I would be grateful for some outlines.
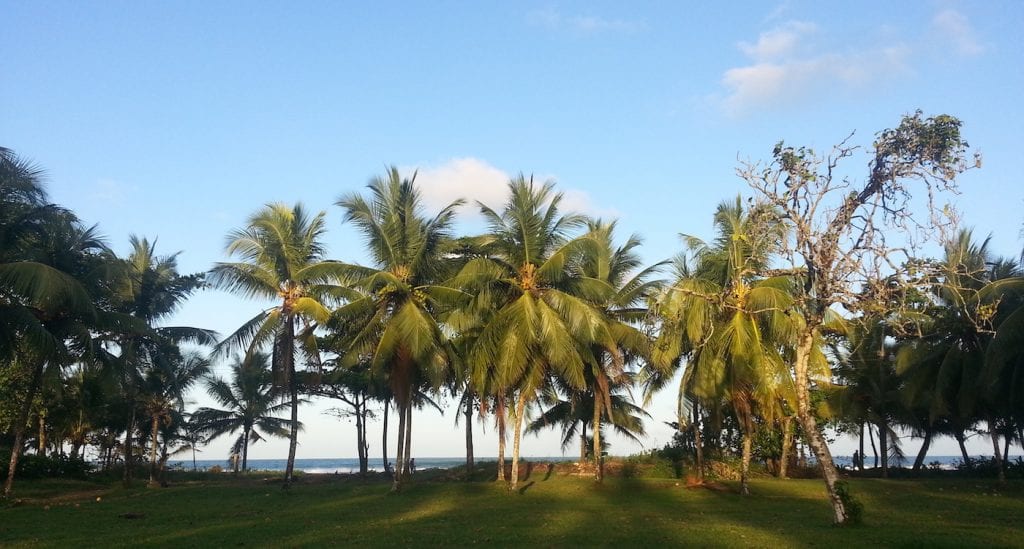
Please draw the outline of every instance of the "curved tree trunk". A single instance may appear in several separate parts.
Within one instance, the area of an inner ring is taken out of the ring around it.
[[[592,422],[593,428],[593,452],[595,468],[595,481],[599,483],[603,482],[603,455],[601,445],[601,407],[599,399],[595,398],[593,418]]]
[[[845,524],[848,519],[846,508],[836,486],[839,478],[833,459],[810,408],[809,377],[808,373],[811,354],[813,349],[815,334],[814,324],[809,321],[810,325],[800,333],[795,359],[797,406],[797,416],[803,430],[806,441],[813,451],[818,462],[833,510],[833,523],[839,525]]]
[[[295,378],[294,365],[293,363],[289,375],[289,390],[291,401],[289,448],[283,487],[287,489],[294,480],[294,465],[297,447],[298,421],[298,395],[297,384]]]
[[[879,468],[879,453],[875,443],[874,432],[874,425],[869,423],[867,429],[869,440],[873,453],[874,461],[873,468]]]
[[[512,468],[511,472],[510,487],[510,491],[515,491],[518,486],[520,447],[522,427],[529,391],[524,387],[521,391],[516,403],[514,423]]]
[[[963,462],[966,467],[971,467],[972,461],[966,448],[964,432],[962,429],[955,429],[953,433],[954,438],[957,440],[961,453]]]
[[[24,441],[25,430],[27,426],[32,403],[41,383],[42,376],[45,365],[45,361],[39,361],[34,367],[27,394],[20,410],[15,428],[15,436],[11,451],[8,473],[4,486],[3,493],[4,498],[9,497],[13,486],[14,477]]]
[[[929,448],[932,436],[932,431],[929,427],[925,432],[925,436],[911,471],[918,472],[923,465],[925,459]]]

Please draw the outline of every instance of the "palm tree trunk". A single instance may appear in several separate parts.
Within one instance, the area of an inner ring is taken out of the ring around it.
[[[865,429],[863,421],[861,422],[859,432],[859,455],[860,457],[859,462],[857,465],[859,470],[863,471],[864,467],[865,446],[864,445],[864,433]]]
[[[382,446],[382,460],[385,473],[388,471],[388,452],[387,448],[388,426],[388,420],[391,398],[389,397],[385,399],[383,414],[383,423]]]
[[[879,421],[877,427],[879,435],[879,452],[881,459],[881,476],[886,479],[888,475],[888,429],[884,419]]]
[[[156,460],[157,456],[158,442],[157,440],[159,431],[159,414],[154,414],[151,424],[151,438],[150,461],[150,475],[148,485],[153,487],[158,485],[157,472],[157,464]]]
[[[467,480],[470,480],[475,466],[474,459],[473,433],[472,428],[472,423],[474,396],[471,391],[467,391],[466,400],[466,405],[464,413],[466,433],[466,458]]]
[[[963,464],[968,468],[972,466],[972,461],[970,457],[966,448],[964,433],[962,429],[956,428],[953,433],[954,438],[957,440],[962,456]]]
[[[741,495],[750,495],[749,484],[749,469],[752,452],[752,437],[749,429],[744,428],[742,435],[742,451],[741,474],[741,482],[740,491]]]
[[[588,445],[587,434],[586,436],[587,428],[587,424],[581,421],[580,448],[580,457],[579,462],[581,470],[586,462],[586,457]]]
[[[833,510],[833,523],[837,525],[846,524],[848,517],[844,502],[837,488],[839,477],[829,449],[822,435],[815,418],[810,409],[809,378],[809,364],[814,345],[816,325],[812,319],[808,319],[808,325],[799,336],[795,359],[797,406],[797,414],[807,442],[813,451],[820,467]]]
[[[46,446],[47,442],[46,433],[46,418],[45,409],[39,412],[38,421],[38,428],[39,432],[38,439],[38,454],[42,457],[46,457]]]
[[[505,449],[507,437],[506,426],[505,396],[503,395],[498,397],[497,404],[495,410],[499,440],[498,455],[498,468],[496,482],[505,482],[507,479],[505,473]]]
[[[793,420],[792,416],[788,416],[783,419],[783,439],[781,455],[781,461],[779,471],[779,478],[786,479],[788,472],[788,466],[793,437]]]
[[[593,429],[593,450],[595,469],[595,481],[599,483],[603,482],[603,456],[601,446],[601,404],[599,399],[595,395],[593,419],[592,421]]]
[[[10,497],[18,461],[21,454],[25,431],[33,401],[41,383],[42,374],[45,367],[45,361],[39,360],[34,367],[27,394],[20,410],[15,428],[15,436],[11,451],[8,473],[4,486],[3,494],[4,498]]]
[[[998,478],[999,482],[1004,483],[1006,479],[1003,464],[1003,460],[1000,449],[999,440],[999,435],[996,428],[994,420],[990,417],[987,421],[989,426],[990,436],[992,442],[994,454],[994,458],[998,471]]]
[[[873,468],[879,468],[879,454],[875,442],[873,426],[874,425],[869,423],[867,430],[871,447],[873,452],[874,461]]]
[[[134,445],[133,441],[136,424],[136,411],[133,401],[132,411],[126,431],[124,449],[124,466],[123,483],[125,487],[131,486],[134,474]]]
[[[412,396],[412,389],[410,388],[409,404],[407,407],[407,416],[405,430],[405,446],[403,470],[403,474],[407,480],[411,474],[411,465],[412,461],[411,444],[412,422],[413,415]]]
[[[704,479],[703,441],[702,440],[700,424],[700,411],[698,403],[694,403],[692,414],[691,425],[694,434],[695,454],[697,474],[696,473],[697,482],[702,484]]]
[[[359,458],[359,468],[360,474],[365,476],[368,472],[369,464],[367,433],[367,396],[358,394],[355,395],[355,401],[357,405],[356,409],[358,454]]]
[[[926,457],[930,444],[932,436],[932,431],[929,427],[925,432],[925,436],[911,471],[916,472],[920,470]]]
[[[529,393],[525,386],[521,391],[516,403],[514,423],[513,454],[512,467],[510,483],[510,491],[515,491],[518,486],[520,447],[523,418]]]
[[[397,451],[396,460],[393,472],[393,483],[391,491],[396,492],[400,490],[402,485],[402,480],[403,462],[405,454],[405,442],[406,416],[406,407],[410,405],[401,401],[396,401],[399,418],[398,434],[396,443],[397,447]]]
[[[289,448],[283,487],[287,489],[294,480],[294,465],[297,447],[298,419],[298,392],[294,372],[294,366],[293,363],[289,375],[289,390],[291,401]]]

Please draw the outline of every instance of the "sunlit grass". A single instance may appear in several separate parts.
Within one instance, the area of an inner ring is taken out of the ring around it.
[[[532,475],[523,494],[509,493],[496,483],[416,480],[402,494],[390,494],[388,482],[351,480],[344,477],[306,478],[286,492],[277,482],[229,477],[173,484],[166,489],[52,481],[24,482],[18,487],[22,503],[0,506],[0,545],[18,547],[99,546],[335,546],[600,545],[659,547],[669,545],[795,547],[816,546],[1024,546],[1020,530],[1024,509],[1024,483],[1016,481],[1002,487],[991,481],[956,479],[916,480],[851,480],[855,495],[865,503],[865,525],[852,528],[832,528],[822,485],[815,480],[755,480],[751,497],[740,497],[727,482],[724,490],[688,488],[673,480],[608,479],[603,486],[577,477]]]

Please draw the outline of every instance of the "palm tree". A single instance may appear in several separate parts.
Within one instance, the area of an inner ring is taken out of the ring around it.
[[[84,355],[91,347],[91,328],[95,323],[98,313],[93,305],[88,275],[96,265],[103,246],[92,229],[85,229],[73,214],[47,202],[41,182],[42,172],[7,149],[0,148],[0,320],[0,358],[15,368],[25,368],[29,381],[24,399],[20,404],[15,423],[15,434],[4,492],[6,498],[11,492],[15,470],[22,448],[26,423],[47,366],[58,368],[71,364]]]
[[[587,385],[591,396],[592,410],[593,454],[595,462],[595,481],[603,481],[601,430],[603,415],[614,422],[616,417],[625,418],[629,415],[614,414],[612,388],[632,379],[625,369],[630,363],[650,359],[651,342],[648,336],[638,328],[648,314],[644,303],[661,287],[661,281],[648,280],[664,263],[644,268],[636,250],[641,244],[640,238],[633,234],[623,245],[616,247],[614,238],[615,222],[607,223],[598,220],[588,222],[588,234],[598,245],[589,253],[581,254],[578,268],[581,278],[602,281],[612,290],[593,304],[603,313],[609,331],[616,345],[611,350],[596,344],[592,350],[595,360],[588,363]]]
[[[489,368],[481,377],[492,377],[492,391],[501,396],[513,390],[518,391],[514,410],[513,455],[510,489],[515,490],[518,483],[518,463],[523,422],[527,404],[534,399],[550,374],[558,376],[570,387],[583,389],[585,365],[599,362],[592,351],[595,346],[612,351],[618,348],[603,315],[590,302],[603,302],[613,291],[606,282],[579,276],[568,268],[579,255],[593,250],[597,243],[587,235],[568,241],[569,232],[584,225],[585,219],[577,215],[559,215],[562,193],[554,193],[552,181],[539,186],[520,175],[509,183],[510,196],[501,214],[480,203],[481,211],[490,229],[483,246],[487,256],[469,260],[456,280],[458,284],[477,296],[480,305],[494,308],[493,315],[478,338],[469,360]]]
[[[898,372],[908,381],[908,388],[918,400],[927,399],[931,407],[930,414],[932,422],[945,418],[951,426],[952,433],[960,445],[965,464],[971,463],[964,442],[964,433],[982,418],[989,423],[995,454],[999,455],[996,431],[990,428],[995,424],[992,403],[988,401],[982,378],[987,349],[992,338],[1002,293],[1012,282],[993,281],[989,265],[993,263],[988,247],[989,239],[976,243],[970,230],[964,230],[945,244],[945,257],[939,265],[931,303],[925,312],[928,318],[922,325],[922,337],[914,338],[901,348],[898,359]]]
[[[156,241],[131,235],[129,239],[132,249],[128,256],[122,260],[110,255],[112,308],[130,321],[110,331],[103,339],[117,348],[119,354],[115,357],[102,349],[103,361],[112,367],[128,400],[140,404],[145,400],[146,413],[151,415],[155,410],[167,408],[176,397],[161,394],[166,387],[161,384],[175,379],[179,370],[193,359],[184,359],[179,346],[184,343],[213,345],[217,337],[214,332],[200,328],[159,325],[179,308],[189,296],[205,286],[202,274],[181,275],[177,268],[177,253],[166,256],[156,255]],[[126,429],[124,482],[130,483],[133,473],[133,437],[136,430],[137,406],[132,406]],[[157,395],[145,394],[143,390],[155,375]],[[151,451],[151,482],[155,481],[155,453]],[[169,418],[163,411],[158,413]]]
[[[298,415],[299,399],[295,360],[298,352],[311,364],[320,364],[315,329],[330,318],[330,306],[340,301],[341,289],[338,283],[342,272],[340,263],[325,260],[322,239],[325,229],[325,212],[320,212],[311,218],[300,203],[292,207],[276,203],[269,204],[251,216],[245,228],[232,231],[228,234],[227,254],[238,257],[238,261],[217,263],[210,271],[210,280],[216,286],[248,298],[279,300],[278,304],[262,311],[221,342],[218,346],[220,354],[244,349],[248,358],[268,345],[272,345],[271,364],[277,385],[287,388],[291,404],[289,452],[284,479],[284,488],[288,488],[293,480],[294,464],[299,426]]]
[[[715,242],[709,245],[693,237],[684,237],[696,263],[692,271],[684,259],[677,261],[678,279],[659,304],[663,324],[656,347],[654,366],[662,369],[662,380],[677,365],[680,356],[688,355],[688,363],[680,391],[680,410],[685,409],[684,398],[694,398],[708,409],[728,403],[742,430],[741,494],[749,494],[748,476],[756,414],[770,421],[781,414],[781,404],[792,389],[791,376],[781,353],[793,332],[794,322],[787,312],[793,305],[787,290],[791,281],[783,277],[765,278],[771,256],[777,251],[784,234],[784,227],[775,221],[772,212],[763,209],[745,210],[738,197],[734,203],[720,203],[714,218],[717,235]]]
[[[637,442],[645,435],[643,417],[650,417],[643,409],[635,404],[626,392],[633,382],[633,375],[627,372],[612,379],[612,385],[600,389],[596,398],[593,389],[599,386],[592,381],[584,391],[551,387],[546,390],[540,402],[547,408],[526,427],[525,433],[539,433],[542,429],[560,427],[562,434],[562,449],[564,450],[578,438],[580,445],[580,465],[584,463],[589,453],[594,460],[596,469],[600,467],[599,457],[604,447],[600,432],[606,426],[600,422],[595,423],[593,410],[598,409],[603,417],[607,417],[614,431],[624,437]],[[588,437],[588,428],[593,436]]]
[[[209,372],[209,363],[206,358],[196,353],[181,354],[176,348],[165,353],[171,357],[169,361],[162,361],[154,365],[144,373],[141,402],[144,412],[151,422],[150,441],[150,486],[157,485],[162,475],[158,474],[158,454],[160,426],[171,426],[176,417],[181,421],[185,405],[186,394],[195,383]],[[164,442],[165,450],[168,442],[165,437]]]
[[[459,200],[450,204],[433,217],[424,216],[421,196],[415,185],[415,175],[404,179],[393,166],[385,176],[374,178],[368,185],[370,200],[356,194],[345,195],[335,203],[345,211],[345,222],[352,222],[361,233],[373,266],[344,265],[352,286],[360,290],[336,314],[340,322],[354,327],[346,354],[351,364],[357,363],[363,357],[370,357],[370,370],[373,375],[387,380],[399,414],[397,453],[393,491],[399,490],[407,474],[411,452],[411,424],[414,399],[418,386],[440,386],[450,363],[450,345],[442,329],[441,316],[464,296],[461,292],[444,285],[443,281],[452,275],[452,262],[446,255],[452,247],[451,227]]]
[[[289,437],[288,422],[276,415],[288,408],[291,403],[281,399],[282,393],[274,384],[268,355],[257,351],[249,359],[237,358],[231,366],[231,375],[229,379],[211,378],[206,381],[207,392],[223,409],[201,407],[193,413],[192,420],[199,431],[207,435],[210,440],[229,434],[239,433],[231,448],[231,455],[241,455],[241,470],[247,472],[247,454],[249,446],[269,436]]]

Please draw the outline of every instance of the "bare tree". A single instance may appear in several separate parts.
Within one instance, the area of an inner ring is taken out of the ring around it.
[[[773,205],[792,228],[783,247],[798,283],[795,303],[804,320],[798,328],[793,363],[797,392],[797,417],[819,464],[834,511],[834,523],[843,525],[851,518],[850,495],[840,483],[834,462],[810,406],[810,368],[817,352],[817,343],[827,316],[842,310],[855,315],[893,300],[892,281],[907,275],[917,246],[942,234],[956,222],[953,208],[936,203],[942,193],[957,192],[955,177],[969,167],[966,158],[968,144],[960,138],[960,120],[947,115],[925,118],[920,111],[903,117],[900,126],[877,133],[864,181],[841,175],[839,164],[855,155],[860,148],[850,143],[852,134],[823,156],[810,149],[787,147],[781,142],[774,147],[771,163],[743,162],[736,171],[755,192],[757,201]],[[919,206],[927,210],[926,216],[914,215]],[[975,154],[973,166],[980,166],[980,158]]]

